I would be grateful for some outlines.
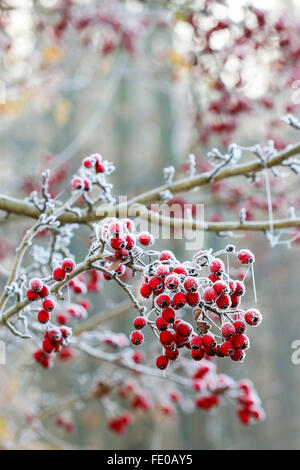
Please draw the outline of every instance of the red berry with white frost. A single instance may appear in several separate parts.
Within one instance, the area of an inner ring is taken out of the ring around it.
[[[142,344],[144,340],[144,336],[143,335],[140,331],[135,331],[131,333],[130,338],[131,343],[136,346]]]
[[[134,321],[134,328],[138,330],[139,330],[145,327],[147,322],[146,321],[145,317],[141,316],[137,317],[136,317]]]
[[[160,370],[164,370],[168,367],[169,363],[169,360],[167,356],[163,355],[162,355],[158,357],[156,361],[156,365]]]
[[[215,274],[216,275],[220,275],[225,272],[225,267],[223,262],[222,260],[218,258],[215,258],[211,260],[209,264],[209,268],[210,272]]]
[[[180,279],[178,275],[174,274],[169,274],[165,279],[165,287],[171,291],[176,291],[179,287],[180,283]]]
[[[255,258],[253,254],[250,250],[243,249],[238,252],[238,258],[242,265],[243,264],[250,264],[254,262],[255,260]]]
[[[191,293],[195,293],[196,292],[198,288],[198,284],[197,279],[196,279],[192,277],[187,277],[184,282],[184,288],[185,288],[187,292]]]
[[[138,236],[138,240],[141,245],[145,246],[149,246],[153,245],[154,241],[154,237],[148,232],[141,232]]]
[[[203,299],[206,303],[210,304],[214,303],[217,299],[218,295],[213,287],[207,287],[203,292]]]
[[[55,281],[60,282],[64,280],[66,276],[66,274],[64,269],[60,267],[58,267],[53,270],[53,279],[54,277]]]
[[[43,284],[41,280],[37,278],[32,278],[29,284],[29,286],[30,290],[36,293],[40,293],[43,287]]]
[[[253,308],[254,309],[250,309],[245,312],[245,319],[246,323],[252,326],[257,326],[261,323],[262,319],[262,315],[261,314],[258,310]]]
[[[235,328],[233,324],[228,322],[229,323],[224,323],[221,328],[221,333],[224,338],[228,340],[230,340],[235,336],[236,332]]]
[[[75,268],[75,262],[70,258],[65,258],[62,262],[61,266],[63,270],[67,273],[68,273],[72,272]]]

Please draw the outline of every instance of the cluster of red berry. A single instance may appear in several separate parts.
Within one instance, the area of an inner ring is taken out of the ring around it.
[[[157,367],[163,370],[167,368],[170,362],[179,358],[179,349],[185,347],[191,350],[191,355],[195,362],[210,356],[229,357],[234,361],[242,361],[249,346],[249,339],[244,333],[247,325],[256,326],[261,322],[261,314],[257,309],[250,309],[245,312],[240,307],[241,299],[246,290],[244,282],[231,279],[225,269],[224,263],[218,256],[222,254],[234,255],[242,265],[250,267],[254,260],[254,255],[248,250],[241,250],[237,253],[233,245],[228,245],[225,250],[219,252],[217,256],[203,251],[194,263],[180,263],[170,251],[164,251],[158,254],[158,260],[147,267],[144,272],[144,281],[140,287],[141,296],[148,299],[151,297],[153,304],[147,314],[139,316],[134,320],[134,330],[130,337],[132,344],[137,346],[143,343],[145,337],[141,331],[148,324],[159,333],[159,340],[163,348],[163,353],[156,360]],[[192,308],[195,325],[195,329],[191,323],[181,319],[186,307]],[[149,319],[151,313],[156,313],[155,323]],[[208,266],[209,273],[204,277],[201,272]],[[215,329],[215,334],[208,330]]]
[[[81,169],[79,170],[79,174],[74,176],[72,180],[72,188],[77,191],[83,191],[88,192],[92,189],[94,184],[97,183],[97,175],[105,175],[111,173],[115,167],[109,162],[102,160],[102,156],[99,154],[93,154],[83,160]]]
[[[42,309],[38,312],[37,319],[39,323],[45,325],[45,328],[43,340],[41,348],[34,352],[34,359],[45,368],[48,368],[52,366],[52,360],[51,353],[56,352],[60,352],[59,358],[64,359],[68,359],[74,356],[71,349],[67,347],[72,333],[71,329],[65,326],[57,327],[51,324],[51,319],[50,314],[55,310],[55,304],[53,300],[49,298],[49,289],[39,278],[35,278],[30,281],[26,296],[31,301],[37,300],[40,298],[44,299],[42,303]],[[64,281],[67,274],[71,273],[75,268],[75,264],[73,260],[69,258],[66,258],[62,261],[61,266],[54,268],[52,275],[54,281],[59,282]],[[58,316],[59,324],[65,324],[62,317]],[[76,309],[73,314],[75,316]]]
[[[58,416],[56,420],[56,426],[62,428],[67,432],[73,432],[75,429],[75,424],[73,421],[69,421],[67,420],[62,416]]]

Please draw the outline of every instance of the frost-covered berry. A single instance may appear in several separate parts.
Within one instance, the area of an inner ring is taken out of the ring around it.
[[[184,307],[186,303],[186,295],[180,292],[178,293],[176,293],[173,298],[173,302],[174,306],[176,309],[180,309]]]
[[[196,292],[198,288],[198,284],[197,279],[196,279],[193,277],[187,277],[184,282],[184,288],[185,288],[187,292],[191,293],[195,293]]]
[[[165,279],[169,274],[169,269],[166,265],[162,264],[161,264],[157,266],[155,270],[155,276],[159,278],[160,279]]]
[[[222,280],[218,280],[213,284],[213,288],[218,295],[227,294],[228,294],[230,289],[229,288],[228,283]]]
[[[224,341],[220,346],[220,350],[223,356],[229,356],[234,353],[234,348],[233,344],[229,341]]]
[[[47,312],[51,312],[53,311],[55,306],[53,301],[50,299],[46,299],[45,301],[44,299],[43,305],[43,309],[47,311]]]
[[[211,349],[215,347],[216,346],[216,342],[213,336],[209,334],[204,334],[202,338],[204,348]]]
[[[230,296],[231,302],[231,308],[234,309],[238,307],[240,305],[241,301],[241,297],[236,295],[232,295]]]
[[[173,271],[173,274],[176,274],[184,276],[188,276],[188,272],[184,266],[179,265],[175,267]]]
[[[233,325],[235,329],[235,331],[237,335],[243,334],[246,329],[246,325],[242,320],[238,320],[234,322]]]
[[[201,348],[203,344],[202,338],[199,336],[196,335],[192,337],[190,341],[191,348],[194,350],[197,350]]]
[[[257,326],[261,323],[262,319],[262,315],[261,314],[258,310],[253,308],[254,309],[250,309],[245,312],[245,319],[246,323],[252,326]]]
[[[75,262],[70,258],[65,258],[62,262],[61,266],[63,270],[67,273],[68,273],[72,272],[75,268]]]
[[[125,239],[126,239],[126,248],[127,250],[131,250],[135,247],[136,243],[135,237],[131,235],[127,235]]]
[[[220,275],[225,272],[225,267],[223,262],[222,260],[218,258],[215,258],[211,260],[209,264],[209,270],[210,272],[215,274],[216,275]]]
[[[216,300],[216,304],[219,309],[224,310],[228,309],[231,305],[231,299],[229,295],[222,295]]]
[[[127,243],[126,242],[125,238],[119,237],[114,237],[110,239],[110,244],[113,249],[116,250],[124,249],[125,248]]]
[[[156,302],[158,306],[158,307],[162,308],[166,308],[170,306],[171,302],[171,300],[169,296],[165,294],[162,294],[157,297]]]
[[[83,179],[78,177],[74,177],[72,180],[72,185],[73,189],[77,190],[79,191],[84,189],[84,183]]]
[[[192,349],[191,354],[191,356],[193,360],[198,361],[202,360],[204,356],[204,350],[202,349]]]
[[[170,290],[172,291],[176,291],[178,288],[180,284],[180,280],[178,275],[174,274],[169,274],[165,279],[165,287]]]
[[[145,317],[141,316],[137,317],[136,317],[134,321],[134,328],[138,330],[139,330],[143,328],[146,326],[146,321]]]
[[[159,369],[164,370],[168,367],[169,363],[169,360],[167,356],[163,355],[162,355],[158,357],[157,357],[156,361],[156,365]]]
[[[177,333],[181,336],[185,338],[189,337],[191,335],[192,331],[193,330],[191,325],[189,323],[182,320],[179,320],[174,327],[175,327]]]
[[[205,303],[211,304],[215,302],[218,296],[218,295],[213,287],[207,287],[203,292],[203,299]]]
[[[249,250],[243,249],[238,252],[238,258],[242,265],[243,264],[250,264],[254,262],[255,260],[254,254]]]
[[[240,350],[244,350],[248,349],[250,344],[249,339],[246,335],[242,334],[240,335],[236,335],[233,340],[233,344],[235,348]]]
[[[157,326],[158,330],[163,331],[167,330],[169,326],[169,324],[162,316],[158,316],[156,319],[155,324],[156,322],[156,328]]]
[[[39,294],[35,292],[30,289],[28,289],[26,293],[27,300],[29,300],[31,302],[36,300],[39,296]]]
[[[245,286],[243,282],[239,280],[237,280],[236,283],[236,288],[234,294],[238,296],[243,296],[245,293]]]
[[[175,319],[175,311],[171,308],[167,308],[163,310],[161,314],[164,320],[168,323],[173,323]]]
[[[149,246],[153,245],[154,241],[154,237],[148,232],[141,232],[138,236],[138,240],[141,245],[145,246]]]
[[[155,276],[153,276],[149,279],[148,284],[148,285],[153,291],[161,289],[163,287],[163,283],[160,279]]]
[[[231,360],[235,361],[236,362],[243,362],[245,355],[244,351],[237,349],[235,349],[234,353],[230,355]]]
[[[40,293],[43,287],[43,284],[41,280],[37,278],[32,278],[29,284],[30,291],[31,290],[36,293]]]
[[[66,276],[65,270],[63,268],[59,267],[58,267],[53,270],[53,278],[58,282],[60,282],[64,280]]]
[[[179,352],[177,348],[173,349],[175,350],[171,350],[167,349],[165,350],[165,354],[167,358],[174,361],[175,360],[179,357]]]
[[[165,250],[160,253],[159,260],[163,262],[168,261],[176,259],[175,258],[172,252],[168,250]]]
[[[194,307],[198,305],[200,300],[200,294],[198,292],[194,292],[194,293],[189,292],[188,294],[187,292],[186,298],[188,305]]]
[[[147,283],[143,283],[140,287],[140,294],[145,298],[149,298],[152,292],[152,290],[151,289]]]
[[[43,285],[42,289],[39,293],[39,297],[42,298],[46,298],[49,294],[49,290],[47,286],[45,285]]]
[[[139,331],[133,331],[130,336],[130,340],[132,344],[137,346],[142,344],[144,340],[144,338],[143,334]]]
[[[50,318],[50,316],[48,312],[44,310],[43,310],[39,311],[39,312],[37,316],[37,318],[39,322],[40,323],[44,324],[48,322]]]
[[[233,324],[228,322],[229,323],[224,323],[221,328],[221,332],[223,337],[228,340],[230,340],[235,336],[236,332],[235,328]]]
[[[166,330],[167,331],[162,331],[160,334],[160,342],[165,346],[169,346],[173,343],[174,339],[172,333],[170,331]]]

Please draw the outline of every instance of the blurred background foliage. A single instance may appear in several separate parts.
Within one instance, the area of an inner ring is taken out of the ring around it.
[[[0,192],[22,198],[38,187],[42,170],[49,166],[54,176],[53,191],[64,196],[68,193],[70,178],[86,155],[97,151],[118,167],[112,178],[116,194],[134,195],[163,183],[162,168],[172,165],[181,169],[189,153],[193,151],[199,160],[214,146],[225,148],[218,134],[206,143],[199,141],[195,121],[195,107],[201,109],[202,103],[194,100],[194,90],[205,80],[186,57],[190,47],[192,31],[184,16],[186,7],[196,2],[83,1],[75,2],[78,11],[87,12],[95,5],[120,14],[137,36],[133,49],[116,48],[113,54],[103,54],[103,43],[110,33],[101,29],[79,36],[78,30],[70,28],[62,39],[55,37],[50,27],[57,20],[54,8],[60,2],[17,0],[3,3],[2,20],[11,36],[2,31],[1,42],[12,38],[11,45],[2,51],[1,77],[6,87],[6,103],[0,105]],[[45,428],[34,443],[34,448],[57,447],[91,447],[101,449],[263,449],[300,448],[299,367],[291,363],[291,343],[300,337],[298,315],[299,305],[299,245],[271,247],[262,232],[228,240],[206,233],[204,246],[215,250],[232,241],[238,248],[248,246],[256,255],[255,271],[259,307],[265,316],[262,325],[251,340],[253,346],[243,365],[220,360],[220,369],[237,379],[247,377],[253,380],[262,399],[267,417],[264,422],[249,428],[241,427],[230,406],[207,413],[199,411],[186,415],[181,412],[170,420],[156,412],[136,418],[136,423],[123,437],[114,436],[107,430],[102,409],[96,401],[75,408],[72,414],[76,422],[76,431],[65,436],[56,427],[53,418],[49,418]],[[0,365],[0,443],[14,443],[19,426],[11,423],[11,417],[22,424],[23,416],[34,412],[37,401],[45,404],[53,398],[79,392],[82,386],[98,371],[99,363],[79,357],[69,364],[57,364],[53,370],[42,371],[31,363],[31,349],[18,340],[17,348],[12,344],[10,334],[3,331],[1,335],[7,343],[7,366]],[[271,120],[280,120],[282,110],[291,99],[292,88],[277,90],[270,74],[267,94],[274,104],[271,110],[259,108],[252,113],[241,116],[234,138],[239,144],[250,145],[264,141],[269,133],[287,141],[296,140],[295,132],[283,126],[270,125]],[[15,247],[31,221],[2,216],[0,254],[2,268],[9,269]],[[269,0],[263,4],[268,14],[278,16],[284,11],[296,16],[299,11],[299,1]],[[93,314],[122,299],[122,295],[105,286],[105,291],[93,296]],[[204,202],[207,218],[220,211],[227,217],[226,209],[211,199],[205,188],[190,196],[194,202]],[[266,96],[264,69],[263,65],[250,73],[251,90],[258,88],[256,100]],[[83,257],[90,242],[88,231],[83,230],[74,240],[72,250],[79,258]],[[131,332],[131,311],[125,317],[112,321],[107,325],[115,331]],[[174,250],[179,259],[184,259],[184,243],[170,240],[156,245]],[[150,26],[142,28],[139,21],[145,11],[149,12]],[[229,2],[233,16],[239,8],[237,2]],[[276,54],[276,45],[268,54]],[[168,26],[175,14],[176,21]],[[37,21],[44,22],[36,29]],[[295,178],[296,194],[299,187]],[[252,4],[260,8],[259,1]],[[25,438],[21,445],[27,447]]]

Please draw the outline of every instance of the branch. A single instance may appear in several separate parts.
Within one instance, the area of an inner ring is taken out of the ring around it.
[[[191,177],[185,178],[142,194],[129,200],[127,204],[116,206],[117,213],[127,205],[129,207],[135,204],[147,204],[161,200],[161,192],[168,191],[174,194],[188,191],[196,187],[205,186],[211,182],[214,170]],[[225,168],[217,173],[214,177],[214,181],[225,179],[236,176],[247,175],[260,171],[266,168],[271,168],[279,165],[285,160],[295,155],[300,153],[300,142],[278,153],[264,163],[256,159],[249,162]],[[2,195],[0,198],[0,210],[37,219],[40,214],[37,208],[31,203]],[[89,211],[85,209],[80,216],[74,213],[66,211],[57,219],[63,224],[70,224],[74,223],[83,224],[102,219],[109,215],[108,213],[97,217],[95,210]]]

